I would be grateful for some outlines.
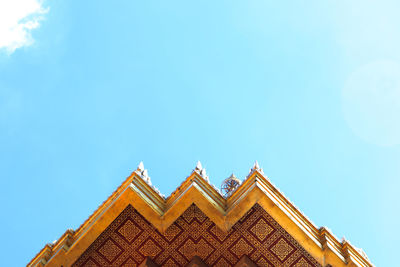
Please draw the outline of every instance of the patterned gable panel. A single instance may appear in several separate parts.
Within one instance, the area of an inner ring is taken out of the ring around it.
[[[209,266],[234,266],[244,257],[248,258],[258,266],[299,266],[306,267],[321,266],[314,258],[277,223],[262,207],[257,204],[251,209],[226,233],[217,227],[198,207],[193,204],[162,234],[154,227],[130,205],[124,210],[76,261],[72,266],[139,266],[148,256],[156,264],[160,266],[185,266],[196,256]]]

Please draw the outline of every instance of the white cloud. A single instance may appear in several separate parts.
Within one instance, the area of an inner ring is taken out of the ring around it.
[[[48,12],[48,9],[44,8],[42,0],[0,0],[0,50],[4,50],[11,54],[18,48],[31,45],[33,41],[31,34],[31,30],[39,27],[44,14]]]

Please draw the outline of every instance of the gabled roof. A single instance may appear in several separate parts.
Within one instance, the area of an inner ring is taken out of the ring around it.
[[[72,264],[123,210],[129,203],[158,230],[162,233],[191,205],[196,204],[221,230],[228,231],[249,210],[257,203],[262,207],[322,265],[343,266],[373,266],[363,251],[353,246],[346,240],[340,241],[325,227],[318,228],[273,185],[256,163],[246,178],[236,190],[225,197],[209,181],[204,168],[199,164],[185,180],[167,199],[152,185],[146,170],[141,162],[137,170],[133,172],[109,198],[101,204],[95,212],[76,230],[68,230],[56,241],[52,244],[47,244],[26,266],[68,266]]]

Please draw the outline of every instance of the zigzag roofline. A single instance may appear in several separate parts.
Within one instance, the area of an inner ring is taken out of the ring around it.
[[[166,199],[152,184],[142,163],[93,213],[78,229],[74,230],[69,229],[56,241],[52,244],[47,244],[26,266],[44,266],[60,253],[66,253],[77,244],[115,202],[128,191],[136,194],[142,202],[148,204],[140,207],[154,214],[145,218],[162,232],[182,214],[186,206],[192,203],[199,205],[207,216],[223,230],[228,231],[254,204],[258,203],[265,207],[268,205],[266,201],[284,213],[307,237],[313,244],[321,250],[324,255],[329,251],[335,254],[340,260],[343,266],[373,266],[363,251],[353,246],[347,240],[339,241],[327,227],[317,228],[315,224],[309,219],[276,187],[272,183],[263,173],[256,163],[249,174],[239,187],[226,198],[222,196],[218,189],[210,183],[204,171],[197,166],[187,178]],[[325,265],[325,259],[322,260]]]

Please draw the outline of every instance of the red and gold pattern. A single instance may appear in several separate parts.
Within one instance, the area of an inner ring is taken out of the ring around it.
[[[208,266],[234,266],[243,255],[247,255],[257,266],[292,266],[301,267],[322,266],[296,241],[260,206],[257,204],[238,221],[227,234],[210,221],[197,206],[192,205],[162,234],[156,229],[130,205],[121,213],[79,258],[72,266],[137,266],[149,256],[158,266],[186,266],[194,256],[199,256]]]

